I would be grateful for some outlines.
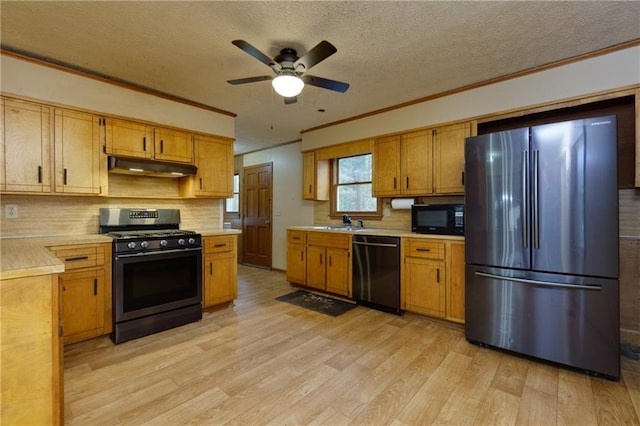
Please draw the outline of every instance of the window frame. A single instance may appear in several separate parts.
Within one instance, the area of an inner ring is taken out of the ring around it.
[[[337,211],[337,192],[339,186],[345,186],[345,184],[338,184],[338,163],[340,159],[366,155],[373,155],[370,153],[362,153],[354,155],[341,157],[331,159],[330,166],[331,191],[330,192],[330,210],[329,217],[332,219],[342,219],[343,215],[348,215],[352,217],[352,220],[362,219],[377,220],[381,220],[383,216],[383,204],[381,199],[377,197],[371,197],[377,200],[376,201],[377,211]],[[369,183],[367,182],[358,182],[361,183]]]
[[[238,211],[231,212],[227,211],[227,201],[229,198],[224,198],[224,219],[239,219],[241,216],[242,204],[241,206],[242,201],[240,195],[240,190],[241,184],[240,173],[234,173],[234,180],[237,175],[238,177],[238,192],[232,192],[234,196],[237,195],[238,197]],[[229,197],[232,198],[234,197]]]

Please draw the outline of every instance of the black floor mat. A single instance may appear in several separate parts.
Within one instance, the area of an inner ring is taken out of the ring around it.
[[[314,294],[303,290],[299,290],[276,298],[276,300],[285,302],[304,308],[335,317],[356,307],[357,305],[339,300]]]

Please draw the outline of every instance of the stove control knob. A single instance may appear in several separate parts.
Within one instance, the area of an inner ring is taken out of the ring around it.
[[[136,243],[134,242],[129,242],[127,245],[128,248],[131,249],[135,249],[136,245]]]
[[[185,244],[185,240],[181,238],[177,240],[177,242],[179,246],[184,246]]]
[[[149,243],[147,241],[143,241],[140,243],[140,247],[144,249],[147,249],[149,247]]]
[[[167,247],[168,243],[167,240],[161,240],[160,242],[160,246],[163,247]]]
[[[194,245],[196,242],[195,238],[190,238],[189,237],[188,242],[190,245]]]

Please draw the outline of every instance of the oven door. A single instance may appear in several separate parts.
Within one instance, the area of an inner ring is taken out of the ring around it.
[[[117,254],[114,259],[113,283],[114,319],[116,323],[143,317],[154,314],[201,303],[202,299],[202,248],[185,249],[129,254]]]

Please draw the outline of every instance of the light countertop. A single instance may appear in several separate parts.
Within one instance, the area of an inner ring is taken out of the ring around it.
[[[93,234],[89,235],[72,235],[12,238],[0,239],[0,280],[3,280],[33,276],[61,273],[65,270],[64,265],[47,247],[62,245],[109,243],[113,241],[111,237],[100,234]],[[218,235],[241,234],[241,230],[231,229],[202,229],[196,231],[205,237]]]
[[[417,238],[428,239],[451,240],[464,241],[464,236],[425,234],[414,233],[408,230],[373,228],[367,228],[361,229],[353,226],[352,230],[340,229],[330,229],[331,228],[343,228],[338,226],[329,226],[329,229],[325,225],[312,225],[308,226],[291,226],[286,228],[292,230],[319,232],[347,233],[354,235],[367,235],[394,236],[404,238]]]

